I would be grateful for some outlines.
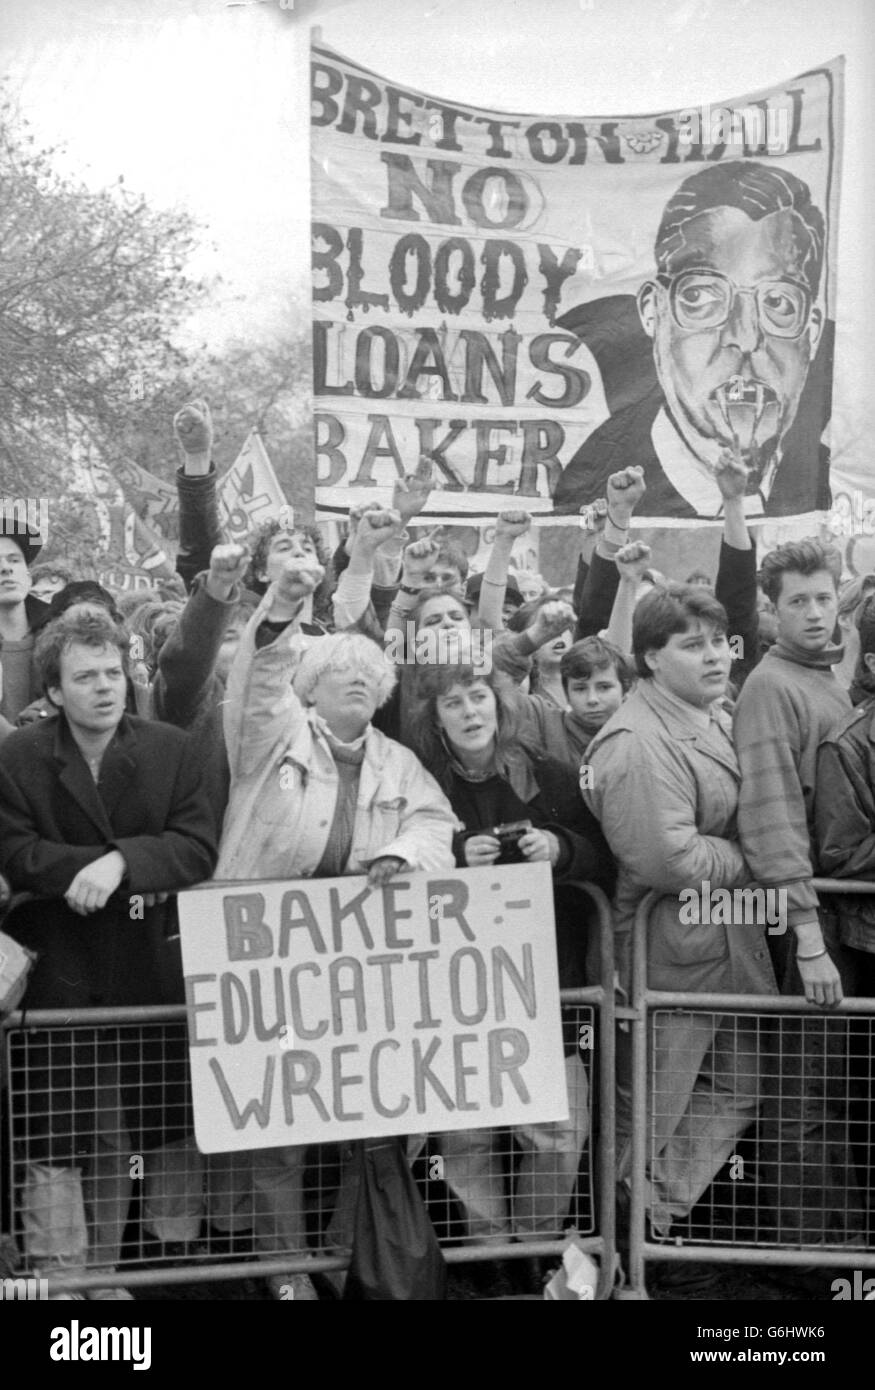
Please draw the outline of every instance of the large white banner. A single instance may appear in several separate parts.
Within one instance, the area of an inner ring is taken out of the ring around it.
[[[377,1136],[548,1121],[567,1117],[550,866],[538,864],[404,876],[373,892],[364,877],[209,885],[179,894],[196,1137],[199,1149],[207,1153]]]
[[[764,90],[703,108],[595,117],[495,112],[400,87],[319,44],[312,51],[312,149],[314,353],[318,506],[324,516],[384,495],[424,452],[432,457],[439,485],[426,514],[452,521],[485,521],[503,507],[522,505],[538,517],[571,524],[620,466],[641,464],[648,490],[637,524],[685,525],[719,520],[721,504],[714,468],[725,449],[736,445],[749,468],[749,517],[793,517],[829,507],[829,454],[824,438],[831,409],[843,59]]]

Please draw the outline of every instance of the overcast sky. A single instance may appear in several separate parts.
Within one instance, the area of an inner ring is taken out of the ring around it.
[[[587,116],[663,109],[731,98],[773,84],[844,52],[848,57],[846,142],[839,254],[839,315],[857,339],[875,343],[870,208],[875,205],[875,163],[869,150],[875,121],[875,7],[870,0],[519,0],[297,0],[287,9],[277,0],[231,4],[221,0],[3,0],[0,4],[0,65],[42,141],[67,144],[66,163],[96,185],[124,175],[127,184],[157,204],[183,204],[209,228],[199,269],[220,269],[228,283],[221,314],[210,322],[212,331],[245,333],[287,311],[288,294],[306,287],[308,202],[306,64],[310,24],[321,25],[323,41],[391,79],[448,99],[511,110]],[[872,353],[854,352],[868,366]]]

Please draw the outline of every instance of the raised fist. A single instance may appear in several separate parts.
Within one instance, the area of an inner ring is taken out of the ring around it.
[[[180,447],[185,455],[196,455],[209,454],[211,450],[213,433],[209,407],[205,399],[196,399],[186,404],[175,416],[173,422],[175,436]]]
[[[560,599],[547,602],[541,606],[528,630],[530,639],[539,647],[555,639],[569,628],[573,633],[576,623],[576,616],[570,604]]]
[[[651,558],[651,548],[642,542],[634,541],[622,546],[614,557],[615,562],[622,578],[638,584],[649,566]]]
[[[643,470],[640,466],[631,466],[610,475],[607,484],[607,509],[612,520],[620,527],[627,525],[633,511],[644,495],[646,489],[644,481]]]
[[[397,536],[404,526],[400,514],[394,510],[370,508],[359,515],[354,544],[372,551]]]
[[[215,597],[226,600],[236,584],[242,583],[248,567],[250,558],[248,550],[242,545],[235,543],[227,544],[223,543],[216,546],[211,553],[207,583],[208,591]]]
[[[297,604],[315,591],[324,576],[324,568],[311,557],[288,557],[284,562],[280,575],[274,582],[274,606],[291,605]]]
[[[591,534],[603,531],[607,514],[607,499],[599,498],[592,503],[580,506],[580,515],[579,524],[581,529]]]
[[[499,513],[496,521],[495,530],[496,540],[500,537],[514,539],[525,534],[531,527],[531,516],[527,512],[520,510],[507,510]]]
[[[740,452],[725,449],[715,467],[715,478],[722,497],[726,501],[745,496],[749,470],[742,460]]]

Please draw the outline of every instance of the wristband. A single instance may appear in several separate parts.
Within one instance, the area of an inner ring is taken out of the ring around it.
[[[406,585],[402,583],[398,587],[398,592],[413,596],[418,596],[422,591],[425,585],[415,586]]]
[[[629,531],[629,527],[620,527],[608,516],[602,535],[604,541],[620,546],[626,543]]]
[[[796,954],[796,961],[813,961],[827,955],[829,950],[825,947],[816,953],[809,955]]]
[[[629,529],[628,522],[626,526],[620,526],[612,517],[609,508],[606,511],[606,520],[615,530],[622,531],[626,531]]]

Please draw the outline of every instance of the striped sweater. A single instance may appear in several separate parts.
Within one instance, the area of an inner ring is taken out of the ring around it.
[[[734,737],[742,776],[738,812],[738,827],[744,855],[757,882],[766,887],[787,887],[788,924],[793,927],[816,919],[817,896],[811,885],[815,867],[813,847],[814,798],[817,752],[820,742],[851,708],[849,697],[837,681],[831,666],[841,658],[841,648],[831,647],[821,653],[810,653],[779,643],[769,651],[749,677],[738,699],[734,721]]]

